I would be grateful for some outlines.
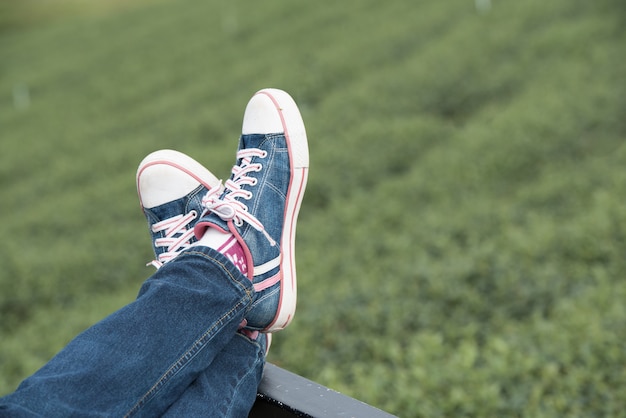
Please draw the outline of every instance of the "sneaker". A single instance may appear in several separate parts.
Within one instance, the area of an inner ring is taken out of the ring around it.
[[[195,240],[193,228],[204,210],[202,199],[210,189],[220,187],[220,181],[208,170],[198,162],[185,154],[172,150],[161,150],[149,154],[139,165],[136,176],[137,189],[141,206],[147,219],[152,237],[153,248],[156,258],[146,265],[152,265],[158,269],[164,264],[176,257],[181,251],[189,247]]]
[[[245,111],[235,165],[222,193],[208,192],[205,198],[206,212],[195,226],[196,237],[201,238],[209,228],[214,228],[225,234],[232,234],[241,247],[247,264],[245,273],[252,282],[256,292],[256,297],[246,317],[248,328],[271,333],[285,328],[293,318],[296,306],[296,294],[295,235],[297,218],[307,182],[309,161],[307,139],[304,124],[297,106],[293,100],[286,92],[275,89],[264,89],[256,93],[250,100]]]

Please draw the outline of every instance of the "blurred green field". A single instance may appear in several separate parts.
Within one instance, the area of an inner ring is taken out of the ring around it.
[[[300,106],[310,138],[311,172],[298,229],[299,306],[294,324],[275,338],[269,361],[402,417],[486,416],[535,417],[626,416],[626,260],[626,169],[626,59],[626,4],[617,0],[386,1],[360,0],[321,2],[183,0],[134,3],[24,0],[0,5],[0,258],[0,394],[8,393],[83,329],[133,299],[142,281],[151,274],[149,236],[136,199],[134,176],[138,162],[153,149],[173,148],[192,155],[221,177],[229,175],[245,103],[260,87],[278,87],[290,92]]]

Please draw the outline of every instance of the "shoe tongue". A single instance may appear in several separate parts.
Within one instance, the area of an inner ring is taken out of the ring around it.
[[[240,150],[244,149],[257,148],[267,139],[267,134],[242,134],[240,138],[239,145]]]

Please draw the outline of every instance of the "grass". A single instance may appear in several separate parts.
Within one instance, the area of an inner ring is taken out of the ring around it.
[[[269,361],[400,416],[623,416],[626,402],[625,286],[626,214],[621,200],[626,188],[626,136],[623,51],[626,7],[616,0],[577,1],[418,2],[349,0],[322,7],[319,3],[209,1],[111,2],[107,7],[68,0],[41,8],[31,0],[3,4],[0,22],[0,202],[3,268],[0,272],[0,395],[11,391],[84,328],[133,299],[142,281],[152,272],[143,266],[150,258],[148,234],[135,197],[134,173],[139,160],[157,148],[174,148],[194,156],[222,178],[229,172],[244,105],[255,90],[272,85],[289,91],[301,107],[310,139],[312,168],[298,229],[299,308],[293,325],[275,338]]]

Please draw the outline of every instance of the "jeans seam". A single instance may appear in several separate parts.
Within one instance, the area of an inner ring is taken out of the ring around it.
[[[174,376],[181,370],[207,345],[206,340],[215,334],[215,330],[221,325],[223,325],[226,319],[232,316],[241,307],[245,305],[245,300],[253,301],[252,290],[242,286],[245,294],[236,305],[223,315],[208,329],[179,357],[155,383],[137,402],[123,417],[130,417],[136,414],[145,404],[151,400],[154,395]],[[192,254],[201,256],[211,261],[220,266],[225,273],[236,283],[241,283],[229,270],[224,263],[200,251],[190,251],[185,254]]]

